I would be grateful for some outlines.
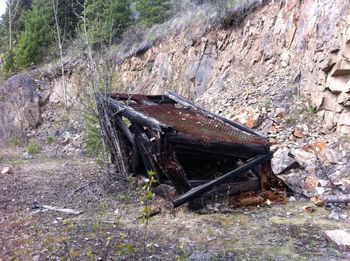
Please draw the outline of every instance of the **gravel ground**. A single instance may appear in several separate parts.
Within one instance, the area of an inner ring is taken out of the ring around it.
[[[341,206],[342,219],[336,220],[329,218],[330,211],[321,207],[311,213],[305,212],[302,206],[311,206],[312,202],[300,200],[282,205],[244,209],[238,209],[229,214],[218,213],[201,215],[189,211],[185,206],[175,210],[170,209],[168,202],[156,198],[152,204],[161,207],[162,213],[154,217],[146,224],[139,218],[143,208],[140,202],[142,195],[140,189],[130,186],[113,185],[107,182],[100,167],[90,158],[49,158],[45,152],[36,155],[30,160],[21,160],[22,149],[18,148],[0,148],[0,167],[11,166],[12,172],[0,176],[0,260],[189,260],[345,260],[350,258],[349,254],[337,250],[334,245],[326,240],[324,231],[331,229],[342,229],[350,233],[350,207]],[[41,204],[84,211],[81,215],[70,215],[54,211],[40,211]]]

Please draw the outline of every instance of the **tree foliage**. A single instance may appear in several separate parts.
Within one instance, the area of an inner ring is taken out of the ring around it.
[[[136,3],[136,9],[139,15],[139,19],[141,23],[150,26],[154,24],[161,23],[165,21],[166,19],[170,17],[172,8],[172,4],[171,1],[165,0],[137,0]]]
[[[87,0],[85,12],[86,22],[90,42],[94,44],[99,43],[111,43],[116,41],[122,34],[131,24],[132,22],[130,4],[130,0]]]
[[[7,77],[18,71],[45,61],[45,57],[54,57],[58,54],[57,50],[53,47],[58,36],[63,46],[76,36],[76,32],[80,31],[80,23],[84,21],[90,42],[96,46],[105,45],[109,45],[120,41],[124,33],[133,25],[143,25],[150,26],[157,23],[161,23],[168,19],[174,10],[181,7],[182,0],[79,0],[6,0],[8,5],[5,13],[2,17],[0,23],[0,49],[4,63],[4,70]],[[59,26],[59,31],[55,26],[58,20]]]
[[[0,31],[0,45],[1,51],[8,50],[10,45],[10,31],[12,35],[12,41],[15,45],[18,41],[19,34],[24,30],[24,22],[22,18],[22,14],[29,9],[32,3],[32,0],[7,0],[7,7],[4,13],[1,18]]]
[[[43,0],[33,0],[32,6],[31,10],[24,13],[25,30],[20,35],[18,47],[15,52],[15,62],[18,69],[23,69],[40,62],[45,54],[45,52],[51,44],[53,40],[53,33],[52,29],[54,22],[52,14],[52,7],[49,1]]]

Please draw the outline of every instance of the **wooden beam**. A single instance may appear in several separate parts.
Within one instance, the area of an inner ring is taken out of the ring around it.
[[[163,143],[163,145],[161,157],[161,163],[162,169],[166,172],[164,173],[167,177],[172,183],[176,190],[181,194],[186,192],[190,190],[191,188],[188,181],[182,166],[178,160],[176,154],[172,145],[167,143]]]
[[[153,118],[147,116],[142,113],[139,112],[126,105],[111,98],[100,96],[100,99],[104,100],[106,105],[112,107],[110,108],[114,109],[116,114],[121,115],[141,125],[152,129],[158,131],[162,131],[162,129],[168,129],[172,127],[162,123],[161,123],[157,120]]]
[[[270,153],[266,155],[260,155],[258,156],[254,159],[249,162],[226,174],[214,180],[202,185],[192,189],[189,191],[183,194],[174,200],[173,203],[174,207],[177,207],[211,190],[215,187],[223,184],[229,182],[232,177],[240,174],[252,169],[252,168],[270,160],[271,160],[273,154],[271,153]]]

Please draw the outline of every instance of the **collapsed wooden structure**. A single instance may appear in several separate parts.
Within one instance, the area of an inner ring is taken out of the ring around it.
[[[197,198],[205,198],[214,195],[234,195],[249,191],[267,190],[271,187],[280,187],[284,185],[272,173],[270,163],[272,156],[267,138],[244,126],[208,111],[196,105],[190,101],[170,91],[167,95],[154,95],[124,94],[116,93],[98,97],[99,106],[104,108],[105,113],[109,115],[109,122],[104,121],[107,144],[112,153],[115,162],[120,161],[124,162],[123,170],[131,175],[144,174],[151,171],[156,173],[158,184],[165,183],[174,186],[179,196],[173,200],[174,208]]]

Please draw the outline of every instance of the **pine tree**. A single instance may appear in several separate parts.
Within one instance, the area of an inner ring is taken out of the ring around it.
[[[139,21],[143,24],[150,26],[154,24],[160,23],[164,22],[167,18],[169,18],[171,14],[171,10],[172,6],[171,1],[165,0],[137,0],[136,3],[136,10],[138,11],[139,15]]]
[[[0,45],[1,51],[5,52],[10,50],[14,48],[18,42],[18,38],[20,34],[24,29],[24,24],[23,19],[21,19],[23,13],[30,8],[32,1],[30,0],[7,0],[7,5],[5,13],[1,16],[0,31]]]
[[[19,43],[18,47],[15,52],[15,61],[17,69],[24,69],[31,65],[36,64],[41,61],[47,50],[50,46],[53,41],[53,30],[54,20],[52,8],[50,1],[42,0],[33,0],[32,6],[31,10],[24,13],[24,17],[25,29],[21,34],[19,39]]]
[[[121,36],[124,31],[130,26],[132,21],[131,18],[130,0],[86,0],[86,6],[85,13],[88,32],[90,42],[94,44],[99,43],[105,43],[109,44],[118,40]]]

